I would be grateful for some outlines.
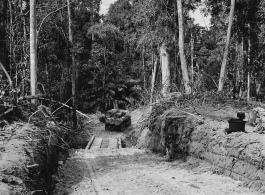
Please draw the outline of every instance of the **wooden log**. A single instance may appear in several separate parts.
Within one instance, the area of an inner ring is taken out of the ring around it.
[[[114,115],[118,112],[120,111],[117,109],[113,109],[108,111],[107,111],[105,116],[108,118],[113,116]]]
[[[95,135],[93,135],[90,140],[85,149],[87,150],[88,148],[89,150],[95,138]]]

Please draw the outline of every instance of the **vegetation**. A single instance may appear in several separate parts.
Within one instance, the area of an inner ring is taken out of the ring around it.
[[[76,109],[84,112],[103,111],[117,106],[125,108],[156,101],[161,95],[165,97],[174,91],[194,95],[214,90],[235,97],[248,95],[248,101],[251,96],[263,96],[265,70],[263,65],[265,57],[264,42],[265,27],[264,23],[265,3],[260,0],[247,0],[239,1],[229,0],[205,1],[195,0],[186,1],[176,0],[118,0],[110,6],[108,13],[104,15],[99,14],[101,0],[79,0],[73,1],[60,0],[56,1],[50,0],[37,1],[33,0],[1,0],[0,7],[0,61],[4,67],[1,77],[1,100],[8,105],[13,105],[26,96],[46,97],[61,102],[67,101],[67,105],[73,108],[74,121],[76,121],[75,114]],[[204,27],[194,24],[194,20],[190,17],[189,12],[199,7],[203,7],[203,15],[211,15],[211,23],[209,27]]]

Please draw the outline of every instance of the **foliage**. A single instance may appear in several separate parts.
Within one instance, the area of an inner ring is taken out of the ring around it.
[[[76,56],[78,71],[77,75],[78,109],[83,109],[89,112],[98,109],[104,110],[112,107],[117,100],[121,101],[124,106],[132,105],[134,100],[130,97],[131,91],[137,90],[137,97],[141,94],[148,94],[155,58],[159,58],[159,48],[163,42],[168,43],[168,51],[170,55],[171,65],[170,70],[172,75],[171,82],[173,87],[171,91],[182,91],[183,83],[181,76],[178,46],[178,26],[176,1],[170,0],[118,0],[110,6],[108,13],[104,17],[99,14],[101,0],[78,0],[72,2],[74,45],[73,50]],[[191,77],[191,34],[193,35],[194,41],[193,65],[195,74],[193,83],[194,93],[198,93],[216,89],[216,84],[218,80],[226,35],[230,2],[229,0],[206,1],[190,0],[183,3],[184,13],[185,51]],[[70,62],[70,45],[68,41],[68,23],[66,5],[65,0],[43,0],[37,1],[38,53],[38,86],[39,92],[59,101],[64,102],[71,97]],[[253,78],[258,82],[265,84],[265,71],[263,66],[265,57],[264,43],[265,24],[264,26],[265,4],[262,0],[244,1],[236,1],[236,6],[228,64],[226,85],[228,89],[237,84],[243,79],[243,85],[246,85],[246,75],[249,70]],[[19,97],[29,94],[29,0],[2,0],[0,7],[0,59],[9,73]],[[189,11],[196,9],[199,5],[203,6],[205,15],[211,15],[211,25],[209,29],[195,25],[193,19],[189,15]],[[156,92],[161,86],[161,74],[158,70],[156,84]],[[137,81],[134,86],[127,86],[132,79]],[[123,95],[119,96],[119,88],[123,89]],[[248,43],[250,39],[250,53],[248,56]],[[241,56],[242,47],[245,55]],[[160,63],[158,59],[158,68]]]

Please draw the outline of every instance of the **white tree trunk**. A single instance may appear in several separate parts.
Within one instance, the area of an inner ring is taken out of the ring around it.
[[[30,0],[30,77],[31,91],[31,95],[34,96],[36,95],[37,91],[37,40],[36,38],[37,34],[36,25],[36,0]],[[33,102],[35,101],[33,100],[32,100]]]
[[[250,81],[251,83],[250,78],[250,69],[249,71],[250,67],[250,52],[251,46],[250,35],[248,38],[248,52],[247,50],[248,56],[248,79],[247,83],[248,81],[247,86],[247,103],[250,103]],[[250,24],[248,24],[248,29],[250,33]]]
[[[160,48],[160,54],[161,64],[162,80],[162,95],[165,96],[170,92],[170,76],[169,59],[169,55],[167,51],[167,48],[165,43],[164,42]]]
[[[157,60],[158,62],[156,55],[154,60],[153,58],[153,68],[152,73],[151,88],[150,103],[152,103],[153,99],[155,84],[156,77],[157,71]],[[154,56],[153,57],[154,59]]]
[[[192,32],[191,34],[191,82],[193,86],[194,84],[194,69],[193,65],[194,61],[194,55],[193,57],[194,53],[194,40]]]
[[[244,63],[244,39],[243,34],[241,38],[240,51],[240,60],[239,64],[240,62],[239,67],[239,81],[241,85],[240,86],[239,98],[242,98],[243,91],[244,81],[243,83],[244,79],[244,69],[243,71]]]
[[[27,52],[26,46],[27,44],[27,37],[26,22],[26,18],[27,17],[23,16],[23,32],[24,38],[23,49],[24,47],[23,54],[24,58],[23,60],[26,65],[27,63],[27,54],[26,56]],[[26,68],[24,65],[22,68],[22,91],[21,95],[24,96],[25,96],[25,86]]]
[[[250,103],[250,74],[248,71],[248,75],[247,79],[248,77],[247,82],[247,103]]]
[[[221,69],[219,81],[218,91],[220,92],[223,91],[224,81],[226,69],[227,62],[229,49],[231,35],[231,31],[233,22],[234,11],[235,5],[235,0],[231,0],[230,12],[229,19],[229,23],[227,33],[227,38],[225,48],[222,64]]]
[[[179,49],[181,62],[181,66],[183,79],[185,91],[186,94],[190,94],[191,93],[191,89],[189,81],[189,77],[187,68],[187,64],[184,49],[184,32],[183,21],[182,4],[182,0],[177,0],[178,17],[179,29]]]

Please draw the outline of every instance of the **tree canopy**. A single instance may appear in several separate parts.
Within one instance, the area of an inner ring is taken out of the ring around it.
[[[69,41],[67,5],[65,0],[45,0],[36,2],[37,42],[37,58],[38,64],[37,75],[38,79],[37,88],[37,94],[44,94],[63,103],[71,97],[71,65],[72,59],[70,54],[74,54],[77,70],[76,74],[77,108],[87,112],[110,109],[116,105],[124,108],[134,106],[138,103],[144,104],[149,101],[151,90],[155,99],[160,97],[163,86],[162,55],[160,48],[164,45],[168,61],[169,78],[169,93],[176,92],[184,92],[185,85],[191,87],[193,95],[203,92],[213,90],[217,91],[217,84],[220,77],[220,72],[225,49],[231,4],[231,0],[204,1],[196,0],[182,1],[182,8],[183,25],[179,19],[178,10],[179,6],[175,0],[118,0],[111,4],[106,15],[99,15],[101,0],[83,0],[71,1],[73,44],[72,46]],[[226,67],[223,78],[224,84],[222,91],[243,91],[247,89],[247,74],[251,78],[250,85],[260,84],[265,85],[264,68],[265,51],[264,42],[265,27],[264,23],[265,3],[260,0],[248,0],[240,1],[236,0],[227,57]],[[30,87],[29,77],[30,73],[29,26],[29,0],[2,0],[0,7],[0,60],[12,79],[15,91],[19,97],[29,95]],[[211,22],[208,28],[196,25],[194,19],[190,17],[189,12],[198,9],[203,6],[203,14],[211,16]],[[186,60],[188,84],[182,75],[185,70],[181,64],[182,55]],[[183,53],[179,46],[181,37],[183,37]],[[252,96],[256,91],[254,88],[249,91]],[[7,84],[2,83],[3,90]],[[183,36],[178,35],[183,31]]]

